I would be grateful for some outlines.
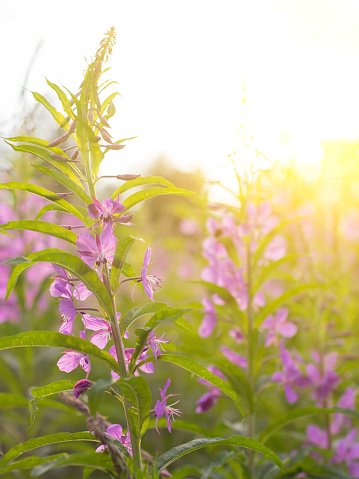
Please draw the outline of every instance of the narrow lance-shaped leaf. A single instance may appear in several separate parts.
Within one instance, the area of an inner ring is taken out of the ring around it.
[[[44,198],[51,202],[60,206],[64,208],[67,212],[72,214],[80,220],[83,224],[88,225],[88,222],[81,212],[74,206],[69,203],[64,199],[59,196],[55,193],[51,191],[36,185],[28,183],[16,182],[11,182],[7,183],[0,183],[0,189],[19,190],[26,191],[28,192]]]
[[[105,362],[109,367],[119,373],[119,367],[117,361],[107,352],[103,351],[89,341],[77,337],[55,332],[41,331],[29,331],[10,336],[0,338],[0,350],[31,346],[34,347],[58,347],[81,352],[92,356]]]
[[[120,323],[120,327],[121,335],[123,335],[127,328],[135,321],[139,318],[145,315],[155,313],[160,310],[167,307],[167,303],[157,302],[150,302],[141,307],[136,307],[128,311],[121,319]]]
[[[138,192],[131,195],[121,202],[126,207],[126,211],[141,202],[153,197],[161,195],[176,195],[189,196],[193,196],[196,194],[185,189],[170,187],[168,188],[154,187],[153,188],[149,188]]]
[[[141,438],[148,428],[149,418],[151,408],[152,396],[146,380],[142,376],[134,377],[118,380],[114,385],[120,387],[122,393],[133,406],[129,409],[130,425],[133,434],[138,441]]]
[[[88,394],[88,403],[91,415],[95,416],[103,395],[108,388],[114,383],[114,381],[111,376],[110,378],[103,378],[95,382],[88,391],[87,396]]]
[[[110,280],[112,289],[115,293],[117,291],[119,284],[119,280],[121,271],[123,266],[128,252],[136,240],[143,241],[141,238],[137,238],[132,236],[125,236],[120,238],[117,242],[114,259],[112,264],[111,271],[111,276]]]
[[[55,204],[48,204],[41,208],[37,215],[36,216],[35,220],[39,220],[43,215],[50,211],[57,211],[65,213],[68,213],[66,209],[65,210],[62,206]]]
[[[53,83],[52,83],[47,79],[46,78],[47,83],[56,93],[60,101],[65,112],[73,119],[75,119],[75,115],[73,111],[72,112],[71,104],[66,95],[61,88],[57,85]]]
[[[84,191],[83,187],[78,186],[78,184],[72,180],[65,174],[59,171],[42,166],[38,165],[33,165],[37,170],[53,178],[63,185],[71,191],[76,195],[87,205],[93,202],[90,196]]]
[[[46,148],[38,146],[30,145],[18,145],[18,146],[8,143],[14,150],[20,152],[29,153],[45,161],[55,167],[59,170],[66,175],[82,189],[82,185],[76,173],[80,176],[82,175],[77,168],[73,165],[61,159],[54,157],[53,154],[55,154],[68,159],[66,153],[58,147]]]
[[[43,96],[38,93],[34,92],[32,92],[35,99],[39,102],[44,105],[51,114],[57,123],[61,126],[68,132],[69,128],[68,122],[65,122],[65,118],[63,114],[57,111]]]
[[[75,245],[76,244],[77,236],[73,231],[68,230],[68,229],[58,225],[46,222],[34,220],[25,220],[21,221],[11,221],[4,225],[0,225],[4,230],[28,230],[37,232],[56,237],[63,240]]]
[[[200,364],[190,358],[178,355],[166,354],[162,354],[157,357],[157,361],[164,361],[169,362],[178,366],[190,372],[195,375],[204,379],[213,385],[217,387],[228,396],[233,400],[239,411],[244,418],[245,412],[239,400],[238,396],[232,388],[222,379],[212,373],[206,368]]]
[[[284,470],[282,462],[278,456],[270,449],[254,439],[237,435],[228,439],[216,438],[206,438],[196,439],[173,448],[162,455],[157,460],[156,465],[158,470],[161,471],[173,462],[186,454],[205,447],[217,445],[227,446],[239,446],[259,452],[272,461],[280,468]]]
[[[76,383],[75,381],[65,380],[59,380],[61,381],[56,381],[44,386],[31,389],[31,394],[36,398],[40,398],[45,397],[56,394],[61,392],[68,391],[73,389]]]
[[[46,445],[50,445],[54,444],[71,442],[76,441],[86,441],[99,442],[94,435],[88,432],[82,432],[74,433],[62,432],[31,439],[25,442],[26,443],[19,444],[9,450],[3,457],[0,462],[0,468],[24,453]]]
[[[151,319],[147,322],[143,328],[138,329],[135,331],[137,338],[134,352],[133,352],[129,366],[129,371],[131,372],[135,369],[137,361],[141,353],[145,346],[149,336],[152,330],[158,325],[164,322],[174,322],[185,314],[192,311],[192,308],[176,308],[168,307],[163,309],[162,309],[154,314]]]
[[[144,185],[155,184],[161,184],[167,187],[176,187],[172,183],[159,176],[144,176],[146,177],[141,177],[127,181],[116,190],[111,197],[114,201],[119,195],[132,188]]]

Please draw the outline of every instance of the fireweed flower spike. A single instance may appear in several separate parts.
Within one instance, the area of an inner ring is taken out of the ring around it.
[[[179,400],[172,404],[167,406],[166,402],[169,397],[176,396],[180,394],[171,394],[166,396],[166,391],[171,383],[171,379],[168,379],[162,391],[159,387],[161,394],[161,400],[157,401],[154,411],[155,411],[154,417],[156,417],[156,424],[155,422],[157,432],[159,433],[157,426],[158,420],[159,419],[165,416],[167,419],[167,424],[168,430],[171,434],[171,420],[175,421],[174,416],[176,415],[181,416],[181,411],[172,407],[179,402]]]
[[[160,279],[155,276],[151,275],[147,275],[147,270],[150,263],[151,253],[151,249],[152,248],[148,247],[145,255],[144,260],[143,266],[141,270],[141,280],[143,284],[144,289],[147,295],[151,301],[154,301],[153,296],[154,287],[160,287],[161,279]]]
[[[78,238],[76,243],[81,259],[91,267],[97,266],[101,266],[107,262],[112,263],[114,257],[117,241],[112,229],[111,224],[108,224],[99,237],[96,234],[96,239],[88,233],[83,233],[78,235]]]

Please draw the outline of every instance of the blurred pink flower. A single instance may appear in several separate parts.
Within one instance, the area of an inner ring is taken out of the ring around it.
[[[261,326],[261,330],[269,329],[264,346],[268,347],[272,344],[276,346],[278,345],[278,336],[281,336],[285,338],[290,338],[294,336],[297,332],[297,328],[295,324],[288,322],[286,322],[288,315],[289,310],[287,308],[283,308],[278,310],[275,316],[271,315],[267,317]]]

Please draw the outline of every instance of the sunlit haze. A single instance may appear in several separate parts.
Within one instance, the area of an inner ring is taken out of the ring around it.
[[[243,143],[238,134],[241,124],[257,149],[272,160],[291,161],[306,167],[317,164],[322,156],[322,142],[326,139],[357,139],[359,130],[359,29],[359,8],[357,0],[322,0],[232,1],[212,2],[198,0],[176,2],[156,1],[64,1],[54,10],[50,10],[48,2],[41,0],[31,3],[19,0],[2,4],[2,22],[1,35],[3,73],[1,94],[0,131],[2,136],[15,133],[14,123],[21,111],[20,97],[30,108],[33,103],[32,95],[21,87],[49,95],[45,77],[75,90],[79,84],[86,60],[94,53],[105,31],[113,25],[116,29],[118,41],[110,62],[112,67],[111,76],[118,81],[117,119],[111,123],[115,139],[139,135],[137,139],[127,142],[126,149],[114,153],[103,164],[102,173],[142,172],[159,156],[167,158],[177,167],[187,171],[200,167],[209,179],[228,181],[232,174],[227,155],[237,152],[238,161],[244,161],[240,154]]]

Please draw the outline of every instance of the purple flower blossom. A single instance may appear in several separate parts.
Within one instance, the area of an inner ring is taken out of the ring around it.
[[[89,215],[92,219],[99,219],[104,223],[108,223],[112,224],[114,222],[123,223],[127,223],[131,220],[133,215],[131,215],[120,217],[114,215],[118,214],[122,214],[125,210],[125,206],[120,203],[109,198],[104,200],[102,204],[93,196],[94,203],[88,205],[88,209]]]
[[[313,388],[311,394],[312,399],[316,400],[318,407],[322,407],[325,401],[339,383],[340,381],[338,374],[333,370],[336,364],[337,358],[337,353],[326,354],[322,356],[315,351],[312,355],[316,365],[311,363],[306,366],[306,371],[309,382],[309,386]]]
[[[90,342],[98,346],[101,350],[105,348],[112,335],[112,331],[111,326],[109,322],[103,319],[92,316],[88,314],[83,314],[83,321],[86,329],[89,329],[97,332],[90,337]]]
[[[62,323],[60,327],[59,332],[63,334],[72,334],[74,320],[77,314],[76,306],[75,306],[71,291],[68,291],[67,287],[62,285],[58,285],[59,291],[62,287],[62,296],[60,297],[60,301],[59,308],[61,313],[60,318]]]
[[[141,278],[144,290],[151,301],[154,301],[153,296],[153,292],[155,287],[160,287],[161,280],[155,276],[147,274],[147,270],[150,263],[151,253],[151,249],[149,246],[145,254],[143,266],[141,270]]]
[[[337,407],[346,409],[350,409],[355,410],[355,403],[356,395],[355,391],[352,387],[348,387],[340,398],[337,403]],[[341,431],[342,427],[350,427],[352,423],[351,419],[343,414],[336,413],[331,423],[330,429],[332,434],[337,434]]]
[[[350,474],[355,478],[359,478],[359,463],[355,461],[359,458],[359,442],[355,442],[356,437],[357,433],[357,429],[352,429],[345,438],[341,439],[338,443],[336,453],[332,460],[331,459],[331,464],[341,463],[345,463],[348,469]]]
[[[160,337],[156,337],[154,331],[155,330],[152,330],[148,338],[147,343],[152,350],[156,360],[157,360],[157,356],[162,354],[161,345],[162,343],[167,344],[171,341],[163,339],[162,339],[165,333]]]
[[[205,314],[203,318],[200,326],[198,330],[198,334],[202,337],[205,338],[211,335],[215,327],[217,320],[217,315],[216,310],[212,302],[207,298],[203,298],[202,303],[204,307],[204,312]]]
[[[86,379],[78,381],[74,387],[73,391],[75,399],[78,399],[79,396],[84,394],[93,384],[92,382]]]
[[[59,360],[57,363],[58,366],[61,371],[69,373],[79,366],[86,372],[88,377],[91,369],[91,365],[90,360],[88,355],[76,351],[68,350]],[[81,339],[86,339],[86,332],[81,330],[80,335]]]
[[[241,368],[246,369],[248,366],[248,362],[246,358],[239,354],[224,346],[220,347],[221,351],[227,358],[231,363]]]
[[[229,331],[229,335],[239,344],[242,343],[242,342],[244,338],[243,334],[239,328],[237,328]]]
[[[107,428],[106,433],[108,434],[122,443],[128,450],[130,455],[132,456],[132,449],[129,431],[127,431],[126,435],[122,433],[123,430],[121,425],[119,424],[113,424]],[[105,446],[101,444],[96,450],[96,452],[102,452],[105,450]]]
[[[156,421],[155,423],[157,432],[159,433],[157,425],[159,419],[165,416],[167,419],[167,424],[168,430],[171,434],[171,420],[175,421],[174,416],[176,415],[180,416],[181,411],[172,407],[179,402],[179,400],[174,403],[170,405],[167,405],[166,402],[169,397],[176,396],[180,394],[171,394],[166,396],[166,391],[171,383],[171,379],[168,379],[162,391],[159,387],[161,394],[161,400],[157,401],[154,411],[155,411],[154,417],[156,417]]]
[[[134,353],[134,348],[127,348],[124,350],[125,364],[127,370],[132,357],[133,351]],[[154,372],[153,363],[149,362],[144,364],[139,367],[143,372],[150,374]],[[137,364],[142,361],[147,359],[147,352],[148,348],[146,348],[141,354],[135,364]],[[118,361],[116,350],[114,345],[109,349],[109,353]],[[120,376],[112,370],[111,375],[114,380],[118,380]],[[137,369],[134,373],[137,377],[139,374]]]
[[[88,233],[79,234],[76,243],[81,259],[91,267],[97,266],[101,266],[107,262],[112,263],[114,257],[117,241],[110,224],[108,224],[102,232],[99,238],[96,234],[96,239]]]
[[[53,278],[56,280],[50,285],[50,294],[55,297],[63,296],[64,287],[69,293],[73,293],[71,287],[75,288],[74,289],[73,296],[77,299],[81,301],[85,300],[92,294],[82,282],[77,282],[75,286],[76,278],[72,278],[66,270],[54,264],[52,265],[59,274]]]
[[[196,403],[197,407],[196,409],[196,413],[203,413],[207,411],[215,405],[219,398],[221,394],[221,390],[207,381],[199,377],[198,382],[207,386],[208,390],[204,395],[202,395]],[[213,366],[209,366],[208,370],[220,378],[225,379],[223,375],[220,370]]]
[[[306,431],[306,435],[309,442],[314,445],[322,449],[327,449],[329,444],[327,431],[321,430],[318,426],[311,424],[307,427]]]
[[[271,315],[267,317],[261,326],[261,329],[269,329],[269,331],[266,338],[265,345],[267,347],[273,344],[273,345],[278,346],[278,336],[281,336],[285,338],[290,338],[294,336],[297,332],[297,328],[295,324],[288,322],[286,322],[288,314],[288,309],[284,308],[278,310],[275,316]]]

